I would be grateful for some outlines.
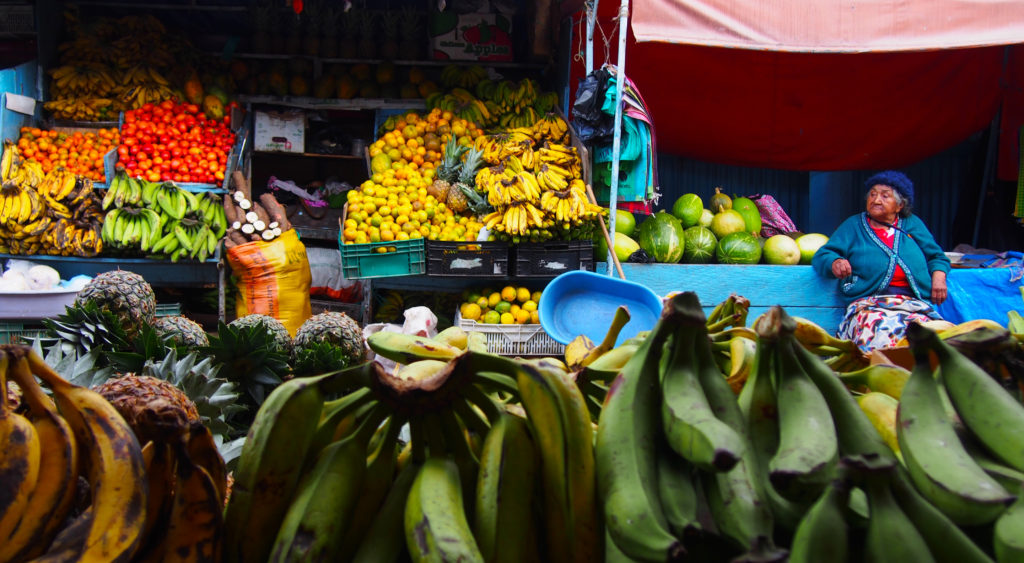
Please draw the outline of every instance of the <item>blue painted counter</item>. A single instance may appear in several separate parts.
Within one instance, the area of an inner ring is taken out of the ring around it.
[[[663,296],[674,291],[695,291],[707,312],[734,293],[748,299],[751,303],[748,324],[774,305],[782,305],[789,314],[806,318],[834,332],[841,321],[847,302],[836,292],[836,280],[824,280],[808,266],[646,264],[624,263],[622,267],[627,279],[644,285]],[[955,323],[980,318],[988,318],[1004,325],[1007,321],[1006,312],[1012,309],[1024,312],[1021,272],[1013,268],[952,269],[947,280],[950,298],[938,310],[948,320]],[[594,268],[598,272],[607,272],[607,265],[600,263]]]

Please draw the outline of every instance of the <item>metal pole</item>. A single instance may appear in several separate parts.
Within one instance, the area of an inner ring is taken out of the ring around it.
[[[629,0],[621,0],[619,12],[619,41],[617,55],[616,97],[616,108],[614,118],[611,177],[608,227],[610,238],[610,243],[609,253],[614,252],[617,193],[619,181],[619,162],[621,150],[621,133],[624,103],[623,99],[625,74],[625,57],[627,28],[629,9]],[[612,260],[606,260],[608,277],[614,275]]]
[[[594,68],[593,55],[593,50],[594,30],[599,0],[586,1],[587,20],[586,35],[585,58],[585,75],[592,73]]]

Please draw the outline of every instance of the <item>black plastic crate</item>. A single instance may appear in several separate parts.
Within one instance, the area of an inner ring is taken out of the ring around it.
[[[442,241],[426,240],[427,262],[426,272],[428,276],[470,277],[491,278],[504,278],[510,274],[509,267],[510,248],[506,242],[495,241],[474,242]]]
[[[593,271],[595,266],[593,244],[591,240],[576,240],[574,241],[552,241],[541,243],[527,243],[519,244],[515,249],[515,277],[555,277],[569,271],[578,270],[584,270]]]

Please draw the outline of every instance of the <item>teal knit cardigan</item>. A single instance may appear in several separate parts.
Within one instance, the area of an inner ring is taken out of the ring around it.
[[[838,281],[840,294],[852,301],[877,293],[888,287],[897,263],[906,274],[910,289],[917,298],[930,301],[931,291],[931,274],[935,271],[949,272],[950,262],[925,225],[919,218],[913,215],[899,220],[892,250],[875,233],[870,226],[866,211],[845,219],[826,244],[813,255],[812,266],[818,274],[826,278],[836,279],[830,268],[836,259],[844,258],[850,261],[853,275]]]

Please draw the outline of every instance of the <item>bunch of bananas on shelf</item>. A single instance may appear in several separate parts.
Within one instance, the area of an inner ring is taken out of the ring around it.
[[[506,80],[495,81],[485,77],[474,80],[470,83],[446,83],[442,75],[442,80],[450,90],[446,92],[434,92],[426,97],[427,110],[439,108],[484,127],[517,128],[530,128],[544,119],[552,120],[547,115],[557,110],[559,98],[556,92],[541,92],[538,83],[531,78],[525,78],[517,82]],[[562,142],[562,138],[554,138],[557,142]]]
[[[62,97],[43,104],[45,109],[56,119],[80,121],[106,121],[116,119],[119,109],[113,99],[105,97]]]
[[[54,68],[49,73],[51,77],[50,94],[52,98],[73,97],[88,95],[100,95],[112,92],[120,83],[117,73],[101,63],[92,62],[74,65],[65,65]]]
[[[567,239],[581,239],[590,237],[595,229],[598,216],[605,211],[589,201],[585,184],[579,177],[580,167],[573,147],[547,143],[540,149],[535,151],[529,138],[521,130],[490,137],[478,143],[493,160],[501,156],[501,164],[481,169],[475,177],[476,189],[487,194],[487,202],[496,209],[481,219],[486,227],[504,237],[509,237],[516,243],[525,240],[533,242],[554,238]],[[515,150],[520,150],[519,156],[511,153]],[[565,168],[558,163],[569,164]]]
[[[557,144],[564,145],[568,144],[570,139],[568,129],[568,124],[559,114],[552,112],[548,112],[535,122],[532,127],[535,141],[540,143],[546,140]]]
[[[113,94],[119,106],[124,109],[137,109],[148,103],[157,103],[174,98],[175,94],[174,90],[169,86],[165,84],[152,84],[132,85],[125,84],[116,89]]]
[[[461,65],[451,64],[443,67],[440,76],[442,85],[449,88],[455,87],[466,88],[472,88],[487,77],[487,70],[483,67],[479,65]]]
[[[56,168],[44,174],[40,164],[33,160],[22,160],[15,145],[7,141],[0,162],[0,251],[15,254],[43,254],[91,257],[102,251],[102,242],[99,235],[103,214],[91,180],[74,174],[63,168]]]
[[[526,168],[532,168],[534,147],[535,143],[532,133],[521,129],[481,136],[474,141],[474,148],[482,153],[482,159],[492,165],[498,165],[511,156],[518,156]]]
[[[100,234],[103,241],[111,247],[156,257],[169,259],[173,262],[186,258],[204,261],[215,253],[218,244],[227,230],[227,221],[220,196],[211,192],[194,194],[170,182],[154,182],[129,177],[124,171],[117,171],[102,201],[102,209],[108,209]]]
[[[31,560],[96,561],[163,560],[172,559],[218,561],[226,485],[226,470],[210,431],[199,422],[186,423],[164,413],[154,413],[153,420],[141,421],[120,413],[102,393],[67,382],[29,346],[0,345],[0,390],[5,390],[7,380],[17,384],[22,392],[22,407],[15,412],[0,400],[0,436],[5,437],[0,463],[12,501],[0,507],[0,560],[18,563]],[[159,427],[159,435],[148,436],[140,449],[140,428],[148,424]],[[52,397],[44,392],[38,380],[51,389]]]

